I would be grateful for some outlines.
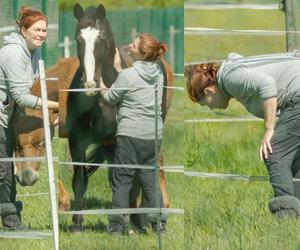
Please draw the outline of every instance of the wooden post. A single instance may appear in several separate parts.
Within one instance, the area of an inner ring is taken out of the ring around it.
[[[299,36],[295,33],[297,30],[297,15],[298,7],[297,0],[282,0],[281,3],[281,8],[285,13],[286,33],[286,47],[287,51],[292,51],[297,49],[297,36]]]
[[[131,33],[131,41],[133,42],[137,35],[137,31],[135,27],[133,27]]]
[[[172,68],[173,71],[175,71],[175,28],[172,24],[169,28],[169,56],[170,64]]]

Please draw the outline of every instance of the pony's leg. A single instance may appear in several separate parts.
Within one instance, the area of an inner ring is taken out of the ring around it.
[[[160,187],[162,195],[163,205],[164,208],[169,208],[169,199],[167,191],[166,182],[165,174],[163,169],[161,169],[159,170],[159,174],[160,180],[159,178],[160,183]],[[163,166],[163,155],[160,151],[160,156],[159,160],[160,166]]]
[[[70,197],[64,186],[63,182],[59,179],[58,182],[58,188],[59,204],[59,211],[66,211],[70,209]]]

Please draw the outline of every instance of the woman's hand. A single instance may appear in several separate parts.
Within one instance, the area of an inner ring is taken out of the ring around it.
[[[102,79],[102,77],[100,77],[100,82],[99,80],[100,84],[100,92],[102,96],[104,95],[106,88],[106,87]]]
[[[276,121],[277,101],[277,97],[270,97],[272,98],[265,99],[263,102],[265,132],[261,144],[259,152],[260,160],[263,160],[268,158],[269,154],[273,153],[272,152],[271,140],[274,134],[274,129]]]
[[[265,131],[264,136],[262,140],[259,152],[260,158],[260,160],[263,160],[268,158],[268,154],[273,152],[272,151],[271,140],[274,134],[274,129],[269,129]]]
[[[118,73],[122,70],[121,64],[121,60],[118,49],[116,47],[116,51],[114,59],[114,67]]]

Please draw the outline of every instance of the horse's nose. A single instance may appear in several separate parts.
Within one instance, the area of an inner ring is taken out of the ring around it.
[[[33,169],[30,169],[27,168],[22,171],[21,172],[16,178],[20,185],[23,186],[32,186],[38,179],[38,173],[35,171],[31,170]]]

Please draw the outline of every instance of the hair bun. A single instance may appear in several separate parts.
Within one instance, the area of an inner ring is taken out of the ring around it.
[[[158,55],[159,57],[163,57],[167,50],[167,45],[165,43],[161,43],[160,41],[159,46]]]

